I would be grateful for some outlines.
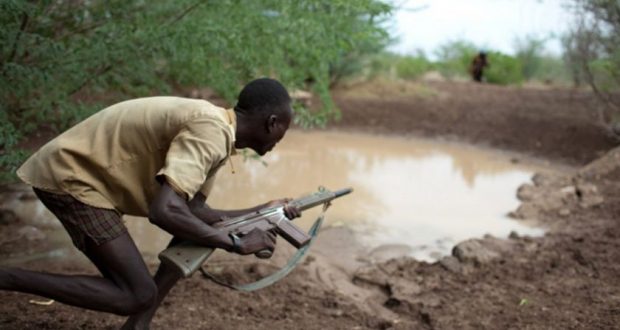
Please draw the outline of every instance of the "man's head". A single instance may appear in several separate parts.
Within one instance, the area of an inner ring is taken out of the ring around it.
[[[246,85],[239,94],[238,102],[234,109],[237,116],[237,127],[235,148],[250,148],[257,152],[260,156],[268,152],[281,140],[288,128],[292,119],[291,100],[287,90],[276,80],[264,78],[254,80]]]

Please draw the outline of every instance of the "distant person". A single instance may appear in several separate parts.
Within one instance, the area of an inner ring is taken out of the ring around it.
[[[484,68],[488,66],[489,65],[486,52],[482,51],[480,51],[474,58],[472,61],[470,68],[470,74],[471,74],[474,81],[478,82],[482,82]]]
[[[0,290],[19,291],[43,296],[66,304],[99,311],[130,316],[123,329],[147,329],[157,307],[181,275],[163,263],[153,278],[120,217],[124,214],[149,217],[150,221],[172,235],[174,241],[190,240],[208,247],[219,248],[244,255],[275,248],[275,236],[269,232],[255,229],[239,239],[217,229],[213,224],[227,217],[234,217],[270,206],[286,204],[286,200],[276,200],[245,210],[215,210],[205,203],[214,183],[216,173],[238,148],[249,148],[262,155],[272,150],[285,134],[293,117],[290,95],[277,80],[263,78],[252,81],[243,88],[234,109],[220,108],[204,100],[173,97],[148,97],[121,102],[98,112],[50,141],[27,160],[17,172],[18,176],[33,187],[36,194],[43,203],[63,224],[77,248],[85,254],[100,271],[101,276],[67,275],[0,267]],[[286,217],[295,218],[301,214],[295,206],[285,206]]]

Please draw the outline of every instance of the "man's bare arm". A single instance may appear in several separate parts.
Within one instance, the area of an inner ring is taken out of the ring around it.
[[[251,208],[236,210],[219,210],[211,208],[206,202],[206,198],[202,193],[198,192],[192,200],[188,204],[191,211],[194,215],[208,224],[213,224],[225,218],[231,218],[240,216],[257,211],[266,207],[275,206],[285,204],[289,199],[274,200]],[[290,219],[298,218],[302,213],[296,208],[287,206],[285,209],[285,215]]]
[[[239,216],[260,210],[261,208],[266,207],[268,203],[263,204],[250,208],[238,210],[220,210],[211,208],[206,202],[206,197],[202,193],[198,192],[192,200],[187,203],[191,211],[194,215],[208,224],[212,224],[219,221],[224,218],[230,218]]]
[[[168,183],[164,182],[159,192],[151,204],[150,208],[149,219],[152,223],[163,229],[176,237],[187,240],[209,247],[224,249],[245,255],[264,250],[273,250],[275,246],[275,235],[271,233],[256,229],[243,236],[236,245],[228,234],[209,225],[194,215],[185,199],[180,196],[172,189]]]
[[[175,236],[184,239],[194,241],[202,245],[230,250],[233,246],[232,240],[226,233],[222,232],[217,229],[210,226],[193,214],[187,202],[173,190],[167,182],[163,182],[160,190],[150,205],[149,216],[149,221]]]

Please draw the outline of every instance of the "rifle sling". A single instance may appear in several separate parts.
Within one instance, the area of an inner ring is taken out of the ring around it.
[[[291,272],[304,257],[318,234],[320,228],[324,219],[325,213],[330,204],[329,201],[323,205],[323,211],[313,224],[308,233],[311,238],[309,243],[297,250],[297,251],[281,269],[255,282],[241,285],[236,285],[225,282],[217,278],[204,269],[204,266],[200,266],[200,270],[203,275],[217,284],[228,288],[240,291],[249,292],[264,288],[277,282]]]

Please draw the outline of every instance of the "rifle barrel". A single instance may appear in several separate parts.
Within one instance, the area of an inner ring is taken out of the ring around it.
[[[335,196],[335,198],[337,198],[350,193],[354,190],[351,188],[343,188],[345,189],[341,189],[334,192]]]
[[[294,205],[298,207],[301,212],[305,210],[330,201],[334,199],[342,196],[352,192],[352,188],[346,188],[334,192],[328,191],[321,191],[302,197],[291,202]]]

